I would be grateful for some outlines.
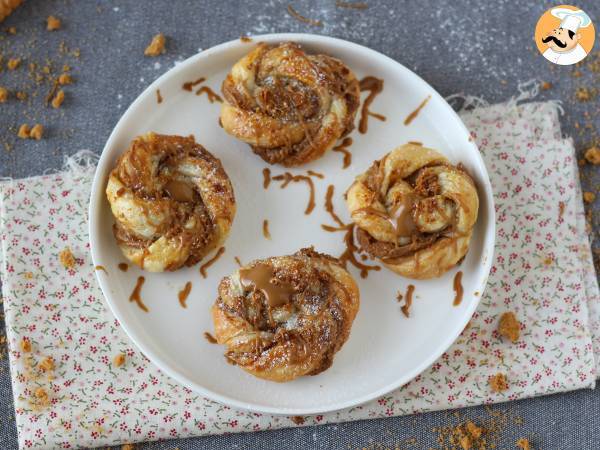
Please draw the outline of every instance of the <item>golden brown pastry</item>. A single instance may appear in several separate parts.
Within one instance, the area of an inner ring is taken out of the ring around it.
[[[419,145],[407,144],[397,148],[372,165],[365,173],[359,176],[347,192],[346,202],[353,220],[357,226],[357,238],[361,247],[372,256],[381,260],[388,268],[408,278],[423,279],[439,276],[458,263],[466,254],[478,213],[479,200],[474,182],[463,168],[454,166],[442,155],[436,151]]]
[[[110,174],[106,190],[106,194],[116,221],[113,230],[118,244],[127,259],[149,272],[173,271],[185,265],[193,265],[224,242],[232,224],[236,208],[232,185],[219,160],[191,137],[172,136],[150,133],[135,138]]]
[[[255,153],[268,163],[288,166],[297,166],[319,158],[340,138],[351,132],[354,127],[354,120],[360,101],[359,83],[353,73],[340,60],[324,55],[308,55],[296,43],[284,43],[275,47],[260,43],[257,47],[235,64],[223,83],[222,88],[225,100],[222,106],[220,121],[226,132],[249,144]]]
[[[292,255],[254,261],[222,280],[219,286],[219,296],[212,308],[217,343],[227,345],[226,358],[246,371],[260,378],[280,382],[289,381],[304,375],[316,375],[330,367],[335,353],[340,349],[349,336],[351,326],[359,307],[359,290],[354,280],[335,258],[317,252],[312,249],[303,249]]]
[[[1,22],[7,17],[21,4],[23,0],[0,0],[0,22]]]

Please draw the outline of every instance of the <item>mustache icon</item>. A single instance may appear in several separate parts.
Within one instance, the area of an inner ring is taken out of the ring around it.
[[[567,44],[566,43],[561,41],[557,38],[554,36],[550,35],[542,39],[542,42],[545,43],[552,41],[559,47],[561,48],[565,48]]]

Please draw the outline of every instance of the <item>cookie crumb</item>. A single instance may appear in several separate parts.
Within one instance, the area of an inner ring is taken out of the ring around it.
[[[53,371],[55,367],[54,360],[52,357],[46,357],[39,365],[39,367],[42,371],[47,372]]]
[[[489,379],[489,384],[493,392],[500,393],[506,391],[509,387],[508,382],[506,376],[502,373],[498,373]]]
[[[15,70],[20,66],[21,62],[21,58],[12,58],[8,60],[7,64],[7,68],[10,70]]]
[[[469,434],[475,439],[479,439],[481,436],[483,431],[481,427],[479,427],[469,420],[466,424],[466,429]]]
[[[28,124],[22,124],[19,128],[17,135],[19,138],[24,139],[28,139],[30,135],[30,128]]]
[[[26,339],[27,338],[22,338],[20,345],[21,349],[24,353],[28,353],[31,352],[32,348],[30,340]]]
[[[119,367],[123,366],[126,360],[126,356],[124,353],[120,353],[116,355],[113,360],[113,363],[115,367]]]
[[[552,88],[552,83],[551,83],[547,81],[541,83],[541,89],[544,90],[548,90]]]
[[[585,102],[589,101],[594,97],[595,93],[594,89],[590,89],[585,87],[580,87],[576,89],[575,95],[577,100],[581,102]]]
[[[49,31],[53,31],[58,30],[61,28],[61,24],[62,24],[60,19],[52,15],[49,15],[47,19],[47,30]]]
[[[124,444],[121,446],[121,450],[135,450],[135,446],[136,445],[127,443],[128,444]]]
[[[69,247],[67,247],[59,253],[59,260],[62,265],[66,268],[69,269],[74,267],[76,262],[74,257]]]
[[[297,425],[301,425],[305,423],[305,418],[302,416],[292,416],[291,415],[290,420]]]
[[[66,73],[62,73],[58,78],[58,84],[61,85],[65,85],[72,84],[73,80],[71,76],[70,75]]]
[[[147,56],[156,57],[165,52],[165,47],[166,39],[163,33],[159,33],[153,37],[151,42],[144,51],[144,55]]]
[[[586,160],[590,163],[595,165],[599,165],[600,163],[600,148],[599,148],[595,146],[586,150],[584,156],[585,160]]]
[[[530,444],[528,439],[526,438],[520,438],[516,443],[517,447],[521,448],[523,450],[531,450]]]
[[[587,191],[583,193],[583,200],[587,203],[592,203],[595,201],[596,195],[592,192]]]
[[[465,450],[471,450],[472,442],[471,438],[469,436],[465,435],[463,435],[460,439],[459,441],[462,449]]]
[[[498,333],[502,336],[507,338],[513,343],[517,342],[520,336],[520,323],[513,312],[505,312],[501,317],[498,326]]]
[[[64,101],[65,95],[63,90],[58,90],[58,91],[53,99],[52,98],[51,104],[53,108],[57,109],[61,106]]]
[[[35,124],[32,128],[29,133],[29,137],[33,139],[40,140],[42,139],[43,135],[44,127],[40,124]]]
[[[22,91],[17,91],[15,94],[16,98],[20,101],[24,101],[26,100],[28,96],[26,92]]]
[[[0,87],[0,103],[5,103],[8,99],[9,92],[6,88],[2,87]]]

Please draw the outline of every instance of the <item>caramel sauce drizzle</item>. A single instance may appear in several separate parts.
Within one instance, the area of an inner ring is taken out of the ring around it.
[[[205,81],[206,79],[205,77],[201,77],[197,79],[197,80],[189,82],[185,82],[182,86],[182,89],[186,90],[191,92],[194,86],[195,86]]]
[[[106,269],[103,265],[96,265],[95,268],[95,270],[99,270],[104,271],[108,276],[108,273]]]
[[[336,7],[351,9],[355,9],[360,10],[367,9],[368,7],[367,3],[359,2],[348,2],[337,0],[336,3]]]
[[[372,116],[380,120],[385,121],[386,120],[385,116],[370,112],[369,107],[377,95],[382,92],[384,85],[384,80],[372,76],[368,76],[359,81],[360,91],[370,91],[362,106],[361,111],[361,117],[359,123],[359,132],[364,135],[368,129],[368,117]]]
[[[455,292],[455,297],[453,302],[453,306],[459,306],[462,301],[464,290],[462,284],[462,275],[463,275],[462,271],[458,271],[455,276],[454,279],[453,284],[453,288]]]
[[[202,86],[196,91],[196,95],[200,95],[204,93],[206,93],[209,101],[210,103],[214,103],[216,101],[220,103],[224,102],[223,101],[221,97],[209,87],[207,86]]]
[[[345,169],[351,165],[352,159],[352,154],[347,148],[352,145],[353,141],[351,137],[346,137],[339,145],[332,148],[332,151],[342,153],[343,155],[343,169]]]
[[[311,170],[308,170],[307,173],[310,176],[312,176],[319,179],[324,179],[325,177],[325,175]]]
[[[245,43],[252,42],[252,38],[248,36],[241,36],[240,39],[240,41]]]
[[[309,200],[306,208],[304,212],[307,216],[315,209],[315,189],[313,181],[310,176],[302,175],[293,175],[289,172],[285,172],[284,174],[273,176],[271,180],[282,181],[280,188],[283,189],[287,187],[291,182],[299,182],[304,181],[308,184],[309,188]]]
[[[237,256],[234,257],[235,262],[239,265],[238,266],[242,267],[243,265],[239,257]]]
[[[162,103],[163,99],[162,95],[161,94],[160,89],[157,89],[156,91],[157,103],[160,104]]]
[[[139,276],[136,285],[129,298],[130,303],[132,301],[136,303],[139,308],[146,312],[150,311],[143,302],[140,295],[142,286],[144,283],[145,279],[143,276]]]
[[[322,22],[320,20],[312,19],[306,17],[297,12],[292,6],[290,3],[287,8],[288,13],[294,18],[301,22],[303,22],[313,26],[322,26]]]
[[[428,95],[415,110],[408,115],[404,121],[404,125],[408,125],[415,119],[431,98],[431,95]]]
[[[216,344],[218,343],[217,339],[213,336],[212,335],[212,334],[208,332],[204,332],[204,336],[207,341],[212,344]]]
[[[277,307],[289,303],[294,292],[292,285],[275,278],[273,268],[269,265],[259,263],[254,266],[246,269],[239,269],[240,282],[244,288],[248,288],[252,287],[256,290],[260,291],[265,295],[267,302],[270,307]]]
[[[185,285],[185,286],[182,290],[178,292],[178,297],[180,305],[184,308],[187,308],[186,301],[191,291],[192,285],[192,283],[188,281]]]
[[[213,257],[200,267],[200,273],[204,279],[205,277],[206,279],[207,275],[206,270],[211,266],[222,256],[225,251],[225,247],[220,247],[217,252]]]
[[[268,240],[272,239],[271,238],[271,235],[269,231],[269,223],[268,219],[264,219],[263,222],[262,231],[263,229],[263,236]]]
[[[269,186],[271,181],[271,172],[269,168],[264,168],[262,172],[263,174],[263,187],[264,189],[268,189]]]
[[[411,307],[413,299],[413,295],[415,288],[415,286],[411,284],[407,288],[407,290],[405,296],[404,295],[405,300],[404,304],[401,308],[402,313],[406,316],[405,317],[409,318],[410,307]],[[402,296],[400,293],[398,297],[399,302],[402,298]]]
[[[119,263],[118,266],[119,269],[124,272],[127,272],[128,268],[129,267],[127,263]]]
[[[326,192],[325,200],[325,204],[324,208],[330,215],[335,222],[341,227],[347,227],[335,212],[332,200],[334,193],[334,185],[329,185]]]

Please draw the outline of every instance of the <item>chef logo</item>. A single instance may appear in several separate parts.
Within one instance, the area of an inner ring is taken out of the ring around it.
[[[547,10],[540,18],[537,24],[535,32],[535,41],[538,49],[546,59],[553,63],[561,65],[571,65],[583,60],[592,49],[594,43],[595,33],[594,26],[589,16],[582,10],[576,7],[568,5],[561,5]]]

